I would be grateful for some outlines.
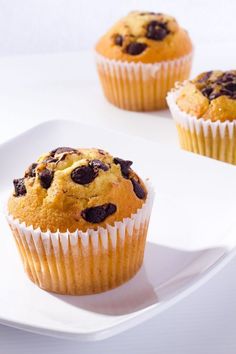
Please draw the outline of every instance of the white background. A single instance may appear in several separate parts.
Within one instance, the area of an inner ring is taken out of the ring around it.
[[[195,43],[220,43],[235,40],[235,20],[236,2],[232,0],[162,0],[101,0],[97,1],[79,0],[0,0],[0,55],[41,53],[71,51],[77,51],[81,49],[91,49],[99,36],[105,32],[117,19],[132,10],[138,9],[169,13],[176,17],[182,26],[188,29]]]
[[[124,131],[169,144],[177,144],[176,133],[171,120],[158,116],[166,117],[166,113],[160,112],[156,114],[134,116],[127,112],[120,111],[108,105],[102,96],[96,77],[92,55],[78,52],[82,50],[91,51],[96,40],[116,19],[133,9],[150,10],[175,15],[181,24],[188,29],[196,48],[196,54],[193,71],[219,67],[232,69],[236,58],[236,27],[235,23],[236,1],[204,0],[141,1],[119,0],[82,1],[76,0],[0,0],[0,55],[5,57],[0,59],[0,143],[19,132],[43,120],[51,118],[70,118],[108,126],[113,129]],[[236,354],[236,260],[233,260],[226,268],[206,285],[174,307],[142,325],[113,338],[97,343],[78,343],[39,336],[0,326],[0,354],[42,354],[66,354],[70,353],[91,354],[98,353],[151,354]],[[78,53],[72,54],[55,54],[68,51]],[[163,119],[163,129],[158,128]],[[50,56],[45,53],[55,53]]]

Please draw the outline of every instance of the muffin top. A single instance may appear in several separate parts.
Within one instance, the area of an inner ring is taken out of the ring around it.
[[[236,119],[236,70],[229,71],[211,71],[205,72],[199,75],[194,79],[183,84],[176,102],[180,109],[198,118],[209,119],[215,121],[219,120],[223,122],[227,120],[232,121]]]
[[[89,228],[95,229],[99,226],[112,225],[116,221],[122,221],[124,217],[129,217],[141,207],[146,199],[147,191],[143,182],[131,168],[132,162],[118,158],[114,158],[108,153],[100,149],[77,149],[66,147],[60,147],[43,155],[25,171],[24,177],[13,180],[14,190],[8,201],[8,211],[13,217],[25,222],[27,226],[40,227],[42,231],[56,232],[59,228],[60,232],[80,230],[85,231]]]
[[[96,46],[96,51],[100,54],[110,59],[126,61],[149,63],[159,62],[165,60],[172,60],[188,54],[192,51],[192,46],[191,41],[186,31],[180,27],[174,18],[166,14],[150,12],[140,12],[136,11],[129,14],[114,25],[98,42]]]

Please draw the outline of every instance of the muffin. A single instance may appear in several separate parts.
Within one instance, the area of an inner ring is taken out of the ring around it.
[[[150,12],[141,12],[135,11],[119,21],[99,40],[95,47],[97,67],[98,72],[105,96],[111,103],[123,109],[135,111],[148,111],[161,109],[166,107],[166,94],[174,85],[176,81],[181,81],[187,79],[191,70],[192,56],[192,43],[186,31],[180,27],[174,18],[166,14]]]
[[[210,71],[202,73],[194,79],[183,83],[178,86],[168,94],[167,100],[178,130],[180,144],[183,149],[236,165],[236,70],[229,71]]]
[[[46,290],[62,294],[74,294],[78,295],[98,293],[115,287],[130,279],[138,270],[142,264],[152,201],[152,192],[150,187],[131,169],[132,161],[115,158],[108,153],[100,149],[77,149],[66,147],[60,147],[43,155],[25,171],[24,177],[14,180],[14,191],[8,201],[8,214],[7,218],[12,231],[23,262],[24,268],[30,279],[40,287]]]

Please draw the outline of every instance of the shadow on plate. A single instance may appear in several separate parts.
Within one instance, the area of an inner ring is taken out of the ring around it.
[[[112,290],[100,294],[83,296],[69,296],[54,294],[50,294],[73,306],[97,313],[114,316],[129,314],[170,298],[183,290],[186,285],[190,285],[194,280],[218,260],[224,253],[224,248],[217,248],[205,249],[197,251],[186,251],[152,243],[147,241],[144,263],[139,272],[130,280],[126,283]]]

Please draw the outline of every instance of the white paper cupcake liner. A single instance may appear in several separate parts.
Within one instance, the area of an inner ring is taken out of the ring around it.
[[[181,111],[176,102],[182,87],[178,87],[167,94],[167,102],[171,113],[177,127],[181,146],[183,149],[190,151],[226,162],[236,164],[236,116],[234,121],[226,121],[222,122],[218,120],[213,121],[209,119],[198,118],[185,112]]]
[[[152,207],[154,194],[152,186],[148,182],[147,186],[148,192],[147,198],[141,209],[138,210],[136,214],[132,214],[130,218],[123,219],[123,221],[115,222],[114,226],[108,225],[104,228],[100,227],[97,230],[89,229],[85,232],[78,230],[72,233],[68,231],[63,233],[59,231],[53,233],[49,231],[43,233],[40,228],[35,229],[31,226],[26,226],[25,223],[13,218],[10,214],[6,216],[14,236],[23,261],[24,267],[31,280],[44,289],[63,294],[88,294],[95,293],[107,290],[119,285],[133,276],[140,267],[142,263],[147,230]]]
[[[175,60],[165,61],[149,64],[138,62],[139,63],[108,59],[97,53],[96,54],[96,59],[97,67],[104,93],[108,100],[115,105],[124,109],[138,111],[144,111],[161,109],[166,107],[166,94],[174,85],[176,81],[182,81],[188,78],[190,73],[192,61],[193,53],[191,53]]]

